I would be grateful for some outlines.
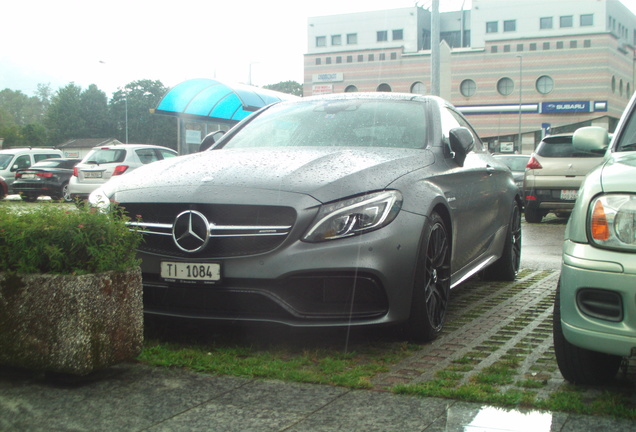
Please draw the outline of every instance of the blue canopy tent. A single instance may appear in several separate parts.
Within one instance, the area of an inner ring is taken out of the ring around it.
[[[246,85],[236,84],[229,85],[212,79],[193,79],[181,83],[170,90],[159,103],[154,113],[201,120],[215,121],[232,125],[238,122],[259,109],[272,103],[296,98],[296,96]]]
[[[297,98],[297,96],[241,84],[227,84],[211,79],[193,79],[181,83],[172,88],[161,100],[156,108],[151,113],[174,116],[179,119],[179,133],[178,152],[182,154],[182,129],[183,120],[188,119],[206,122],[216,122],[232,126],[259,109],[273,103]]]

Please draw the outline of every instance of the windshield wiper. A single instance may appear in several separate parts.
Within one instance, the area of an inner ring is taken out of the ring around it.
[[[636,150],[636,143],[630,143],[632,144],[622,145],[618,148],[619,152],[621,150]]]

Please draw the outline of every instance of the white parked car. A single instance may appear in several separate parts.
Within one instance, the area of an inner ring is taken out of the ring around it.
[[[94,147],[75,168],[69,183],[69,190],[71,198],[87,199],[91,192],[113,177],[127,173],[139,167],[156,161],[178,156],[176,151],[166,147],[141,144],[121,144],[117,145]]]

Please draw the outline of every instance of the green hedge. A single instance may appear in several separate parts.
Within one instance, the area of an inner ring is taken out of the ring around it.
[[[139,261],[136,257],[136,249],[141,241],[141,233],[129,230],[126,224],[127,218],[119,208],[109,213],[104,213],[88,207],[77,208],[71,206],[42,203],[35,206],[0,206],[0,271],[20,273],[88,274],[114,270],[123,271],[139,265]]]

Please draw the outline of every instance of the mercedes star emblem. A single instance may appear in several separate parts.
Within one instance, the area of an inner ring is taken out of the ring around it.
[[[179,214],[175,219],[172,234],[173,239],[178,248],[185,252],[192,253],[198,252],[204,249],[209,240],[210,234],[210,225],[206,217],[200,212],[192,210],[188,210]]]

